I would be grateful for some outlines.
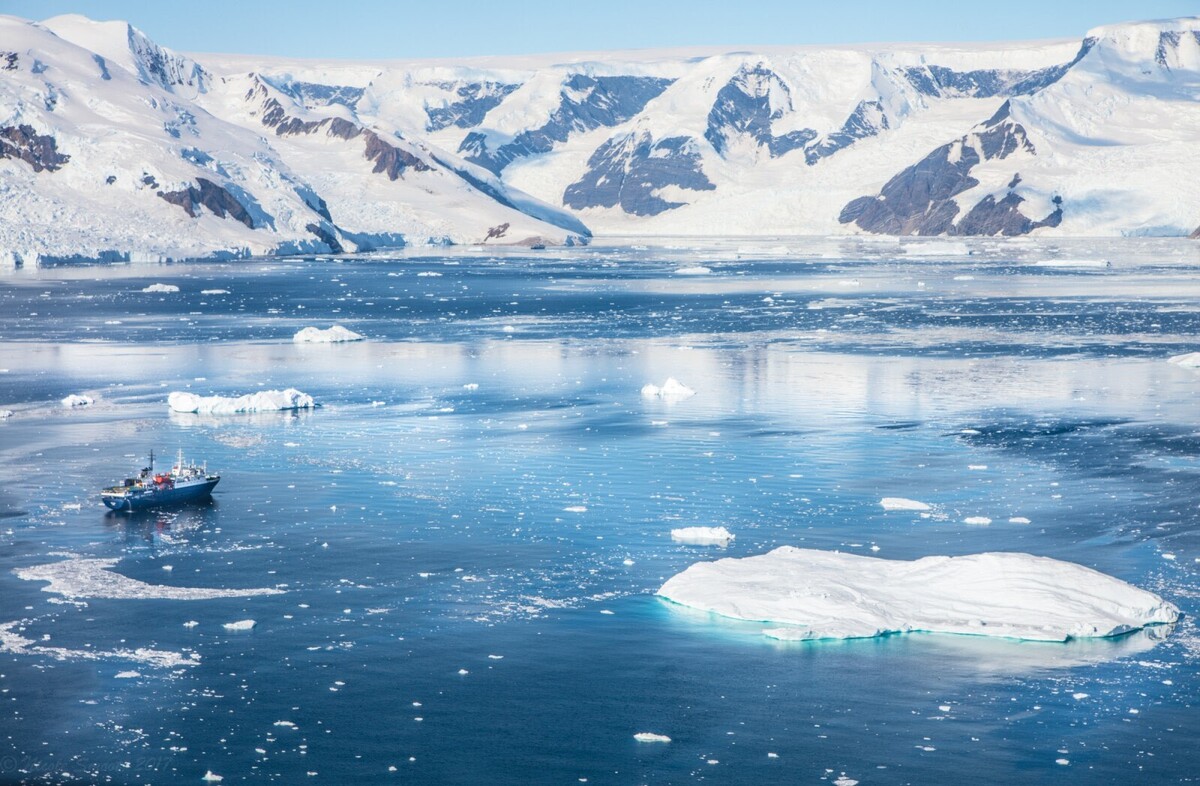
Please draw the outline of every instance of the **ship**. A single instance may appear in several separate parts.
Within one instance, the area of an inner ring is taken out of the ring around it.
[[[184,463],[182,448],[178,454],[175,465],[167,472],[156,472],[154,468],[154,454],[151,450],[149,464],[135,476],[124,480],[123,484],[104,489],[101,493],[101,499],[106,506],[115,511],[131,511],[157,508],[207,500],[220,479],[220,475],[208,473],[206,464]]]

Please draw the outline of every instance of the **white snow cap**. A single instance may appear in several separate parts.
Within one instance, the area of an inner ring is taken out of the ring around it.
[[[212,396],[204,397],[192,393],[177,391],[170,393],[168,399],[169,408],[177,412],[209,414],[231,414],[266,411],[309,409],[316,406],[314,399],[309,395],[293,388],[289,388],[283,391],[271,390],[235,397]]]
[[[672,539],[677,542],[695,545],[726,545],[736,537],[724,527],[704,527],[699,526],[674,529],[670,532]]]
[[[695,391],[671,377],[666,380],[661,387],[653,384],[647,384],[640,390],[643,398],[658,398],[669,403],[685,400],[695,395]]]
[[[1150,625],[1176,622],[1180,610],[1163,598],[1081,565],[1020,553],[994,552],[953,557],[932,556],[912,561],[893,560],[785,546],[762,555],[697,563],[668,580],[657,593],[674,602],[736,619],[773,622],[787,627],[763,631],[772,638],[787,639],[863,638],[910,631],[983,635],[1044,641],[1114,636]]]
[[[294,335],[293,339],[294,343],[335,343],[359,341],[363,340],[364,336],[339,325],[334,325],[326,330],[314,327],[305,327]]]

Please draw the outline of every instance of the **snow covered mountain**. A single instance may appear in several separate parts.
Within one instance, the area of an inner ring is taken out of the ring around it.
[[[426,242],[582,243],[591,235],[786,235],[860,233],[939,235],[1187,235],[1200,225],[1200,17],[1106,26],[1073,41],[997,44],[769,48],[751,52],[674,51],[412,62],[325,62],[231,55],[181,55],[159,46],[128,24],[67,16],[36,23],[0,17],[0,258],[228,255],[353,250]]]

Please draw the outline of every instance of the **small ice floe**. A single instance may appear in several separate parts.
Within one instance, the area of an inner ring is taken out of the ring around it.
[[[885,497],[880,500],[880,504],[884,510],[893,511],[928,511],[932,508],[929,504],[911,499],[895,497]]]
[[[676,275],[705,275],[710,274],[714,271],[707,267],[699,265],[689,266],[681,267],[675,270]]]
[[[988,469],[988,465],[980,464],[972,464],[968,466],[968,470],[975,471],[983,471]]]
[[[130,679],[143,677],[141,673],[135,670],[119,671],[115,676],[117,679]]]
[[[963,519],[964,523],[972,525],[985,526],[989,525],[993,522],[990,518],[982,516],[971,516]]]
[[[69,598],[146,599],[194,600],[279,594],[284,590],[269,588],[226,589],[153,585],[112,571],[120,559],[73,558],[68,560],[16,569],[14,573],[22,580],[49,582],[42,590]]]
[[[697,563],[665,582],[657,594],[679,604],[736,619],[787,626],[763,631],[768,637],[787,640],[871,637],[916,631],[992,636],[1043,641],[1116,636],[1151,625],[1175,623],[1180,613],[1174,605],[1153,594],[1081,565],[1022,553],[994,552],[953,557],[930,556],[912,562],[784,546],[762,555]]]
[[[5,409],[0,409],[0,420],[5,420],[12,417],[15,413],[11,410]]]
[[[461,676],[464,676],[470,673],[467,669],[462,669],[460,668],[457,673]]]
[[[336,324],[327,329],[322,329],[315,327],[306,327],[296,333],[293,337],[294,343],[339,343],[359,341],[364,340],[364,336],[339,325]]]
[[[201,295],[222,295],[229,294],[229,290],[219,289],[207,289],[201,290]]]
[[[177,391],[168,394],[168,404],[170,409],[177,412],[205,414],[232,414],[256,412],[310,409],[317,406],[312,396],[293,388],[289,388],[283,391],[275,390],[262,391],[237,397],[212,396],[204,397],[192,393]]]
[[[465,390],[470,391],[476,391],[479,387],[479,383],[466,383],[461,387]]]
[[[1088,698],[1090,694],[1083,692],[1077,692],[1072,694],[1072,698],[1078,701]]]
[[[1031,523],[1030,519],[1026,517],[1020,516],[1015,516],[1008,519],[1009,523],[1026,525]]]
[[[641,388],[641,394],[643,398],[657,398],[670,403],[685,400],[695,395],[695,391],[671,377],[666,380],[662,386],[647,384]]]
[[[215,783],[223,781],[223,776],[214,773],[209,769],[201,779],[203,781]]]
[[[93,398],[89,396],[81,394],[72,394],[62,398],[61,403],[64,408],[75,408],[91,406],[94,402]]]
[[[506,325],[501,329],[506,333],[511,333],[515,332],[516,328],[512,325]]]
[[[497,660],[502,659],[505,657],[503,655],[489,654],[487,659]]]
[[[588,508],[583,505],[571,505],[573,506],[564,507],[563,512],[579,513],[583,513],[587,512]]]
[[[276,721],[273,725],[277,727],[296,728],[296,724],[293,722],[285,720]]]
[[[669,736],[651,732],[638,732],[633,735],[636,741],[644,743],[669,743],[672,741]]]
[[[849,777],[843,772],[838,778],[833,781],[834,786],[857,786],[858,781]]]
[[[251,619],[237,621],[223,624],[224,629],[234,631],[243,631],[253,629],[257,624],[255,620]]]
[[[183,622],[183,627],[188,628],[193,628],[199,625],[198,621],[190,620],[184,623]]]
[[[180,291],[179,286],[168,284],[156,283],[146,287],[141,290],[144,293],[176,293]]]
[[[970,250],[966,244],[961,242],[931,241],[905,243],[902,248],[906,255],[919,257],[950,256],[966,256],[970,254]]]
[[[681,543],[695,545],[717,545],[724,546],[736,538],[726,527],[685,527],[671,530],[672,540]]]
[[[1183,354],[1170,357],[1167,362],[1185,368],[1196,368],[1200,369],[1200,352],[1194,352]]]

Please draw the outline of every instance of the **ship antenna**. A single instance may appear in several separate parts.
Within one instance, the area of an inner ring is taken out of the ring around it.
[[[154,465],[154,452],[152,448],[150,455],[149,470],[153,473]]]

